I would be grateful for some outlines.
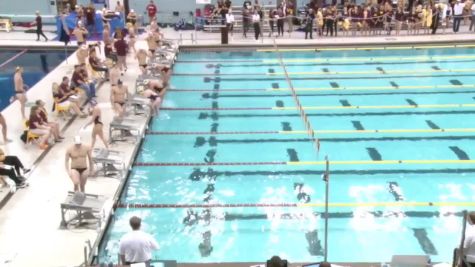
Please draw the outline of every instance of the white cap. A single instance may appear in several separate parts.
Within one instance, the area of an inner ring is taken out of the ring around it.
[[[79,145],[83,142],[81,142],[81,137],[78,135],[74,137],[74,144]]]
[[[131,9],[130,12],[134,12],[134,9]]]

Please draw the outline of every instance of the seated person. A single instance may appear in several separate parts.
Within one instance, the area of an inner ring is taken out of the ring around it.
[[[91,88],[91,87],[87,80],[87,76],[85,77],[84,78],[84,73],[82,70],[81,65],[75,65],[74,67],[74,71],[71,80],[71,85],[74,87],[78,87],[84,90],[86,94],[87,98],[87,102],[94,97],[95,97],[95,88]]]
[[[46,125],[50,127],[54,136],[57,137],[58,140],[61,140],[65,138],[61,136],[60,130],[59,123],[50,121],[48,121],[48,115],[46,110],[44,106],[45,106],[45,102],[44,102],[41,100],[37,100],[35,103],[38,108],[40,111],[40,113],[39,113],[43,121]]]
[[[102,62],[97,56],[95,48],[94,48],[89,51],[89,63],[91,67],[94,71],[103,72],[104,72],[106,78],[107,76],[108,78],[108,68],[104,66],[104,65]]]
[[[119,80],[117,85],[111,87],[111,103],[113,104],[113,108],[116,113],[119,117],[124,117],[125,115],[125,106],[128,95],[128,90],[127,86],[123,85],[122,81],[120,80]]]
[[[16,175],[14,168],[7,166],[3,165],[5,164],[0,163],[0,175],[9,177],[10,179],[14,181],[17,188],[23,188],[27,186],[28,184],[24,181],[27,180],[23,177]]]
[[[34,134],[40,136],[41,140],[40,141],[40,145],[39,145],[41,149],[46,149],[48,146],[48,141],[52,134],[51,132],[51,128],[46,125],[43,123],[40,115],[40,111],[38,107],[32,107],[30,113],[30,115],[28,123],[29,131]]]
[[[78,101],[71,101],[70,99],[74,94],[75,93],[71,90],[63,90],[62,86],[58,86],[58,84],[57,83],[53,83],[53,97],[54,101],[58,106],[68,110],[72,109],[74,112],[82,118],[86,117],[87,115],[81,111],[77,102]]]
[[[1,164],[5,165],[12,166],[16,172],[17,173],[15,173],[17,177],[23,177],[24,174],[27,174],[31,170],[26,168],[25,167],[17,156],[7,155],[5,155],[4,151],[0,148],[0,166]],[[23,171],[23,176],[21,170]]]

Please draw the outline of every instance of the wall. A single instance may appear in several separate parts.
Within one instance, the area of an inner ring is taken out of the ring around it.
[[[51,5],[49,0],[0,0],[0,13],[3,14],[26,15],[30,15],[34,16],[35,11],[38,10],[41,14],[46,15],[56,14],[56,5]],[[55,1],[52,2],[55,3]]]

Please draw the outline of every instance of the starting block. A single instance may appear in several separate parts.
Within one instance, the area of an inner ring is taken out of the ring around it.
[[[135,120],[115,117],[110,124],[109,131],[109,137],[110,143],[117,141],[125,141],[131,137],[133,137],[137,141],[140,139],[142,131],[141,130],[142,127]],[[119,134],[115,135],[113,134],[119,132]]]
[[[125,171],[125,164],[123,160],[124,155],[122,152],[111,150],[100,148],[95,148],[92,153],[92,159],[94,164],[100,166],[100,168],[97,168],[94,174],[97,177],[99,173],[103,173],[105,177],[106,176],[115,176],[120,179],[124,177]]]
[[[107,199],[103,196],[91,194],[87,194],[79,192],[69,192],[64,202],[60,204],[61,212],[61,220],[60,229],[66,229],[68,225],[76,221],[78,226],[80,226],[91,221],[97,222],[101,223],[104,214],[100,214],[103,210],[104,205]],[[68,220],[67,220],[65,215],[67,211],[72,211],[76,212],[76,215]]]
[[[133,109],[134,115],[145,115],[150,114],[150,99],[138,94],[135,94],[127,99],[126,104],[126,108],[128,107],[132,107]]]

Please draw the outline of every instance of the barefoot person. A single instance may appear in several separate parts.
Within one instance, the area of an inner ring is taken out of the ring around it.
[[[21,108],[21,114],[23,119],[26,119],[25,112],[25,105],[27,100],[26,96],[25,85],[22,78],[23,68],[18,66],[15,70],[14,79],[15,95],[14,99],[18,100],[20,102]]]
[[[147,71],[147,57],[148,57],[147,53],[145,49],[138,49],[140,50],[136,53],[136,57],[138,61],[140,70],[141,70],[144,75]]]
[[[93,172],[94,166],[92,160],[91,149],[88,145],[83,145],[80,136],[74,136],[74,145],[69,148],[66,152],[65,161],[65,166],[68,173],[73,183],[75,192],[85,192],[85,187],[89,174]]]
[[[105,147],[108,149],[108,145],[103,132],[103,124],[101,120],[101,110],[98,106],[96,101],[91,101],[90,104],[91,105],[90,109],[91,119],[83,128],[85,128],[91,124],[95,124],[94,125],[92,132],[92,136],[91,149],[93,149],[95,145],[96,139],[96,137],[99,137],[102,141]]]
[[[6,121],[2,114],[0,112],[0,124],[2,127],[2,132],[4,143],[5,144],[11,142],[13,141],[9,139],[7,137],[7,128]]]
[[[128,90],[127,86],[124,86],[121,80],[119,80],[117,86],[112,86],[111,91],[111,103],[113,104],[113,108],[116,113],[118,117],[124,117],[125,115],[125,106],[128,95]]]

